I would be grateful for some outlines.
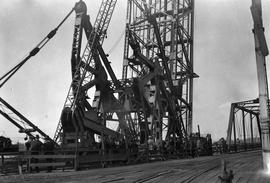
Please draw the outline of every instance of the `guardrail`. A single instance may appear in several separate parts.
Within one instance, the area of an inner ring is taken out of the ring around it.
[[[47,168],[47,171],[52,171],[52,169],[61,168],[63,169],[61,170],[70,169],[76,169],[76,155],[55,154],[46,154],[48,153],[42,154],[35,154],[35,152],[31,152],[31,154],[21,154],[17,156],[19,173],[21,174],[25,172],[29,173],[33,171],[39,172],[40,169]]]

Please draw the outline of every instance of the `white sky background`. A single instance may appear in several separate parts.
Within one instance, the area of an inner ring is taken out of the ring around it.
[[[244,100],[255,99],[258,95],[258,91],[254,47],[254,41],[252,31],[253,24],[250,10],[251,0],[195,0],[194,70],[200,77],[194,81],[194,131],[199,123],[202,133],[211,133],[214,139],[225,137],[229,118],[230,103]],[[0,90],[0,96],[8,102],[40,128],[52,137],[55,131],[71,80],[70,63],[73,28],[75,17],[75,12],[64,24],[52,40],[34,57],[29,60]],[[42,39],[62,20],[75,4],[76,0],[1,0],[0,13],[0,77],[24,58],[29,52]],[[126,0],[119,0],[108,31],[108,36],[103,45],[106,53],[114,47],[109,57],[116,75],[121,78],[122,69],[123,47],[124,40],[122,36],[125,27],[126,9]],[[18,133],[18,129],[0,115],[0,133],[11,137],[15,140],[25,136]],[[267,41],[270,41],[270,0],[262,0],[263,4],[264,23]],[[101,0],[85,0],[92,23],[95,19]],[[115,46],[121,36],[121,42]]]

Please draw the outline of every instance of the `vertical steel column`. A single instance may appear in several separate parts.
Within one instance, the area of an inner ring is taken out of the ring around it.
[[[242,118],[243,132],[244,145],[244,149],[247,150],[246,137],[245,121],[245,113],[243,109],[242,111]]]
[[[253,120],[252,113],[250,113],[250,121],[251,135],[251,148],[255,147],[254,146],[254,142],[253,131]]]
[[[262,13],[261,0],[252,0],[251,12],[254,23],[254,30],[253,28],[255,43],[256,59],[257,71],[258,81],[259,93],[260,113],[261,135],[262,145],[263,165],[264,169],[268,170],[269,172],[270,168],[270,141],[269,126],[270,120],[268,110],[268,102],[269,98],[268,93],[268,89],[267,76],[265,58],[269,53],[267,46],[266,40],[264,35],[264,31],[262,19]]]
[[[193,78],[192,76],[189,80],[189,98],[190,110],[188,116],[188,123],[187,132],[189,136],[192,132],[193,128]],[[194,13],[195,5],[194,0],[192,0],[190,1],[192,10],[191,17],[191,28],[190,26],[191,33],[192,37],[191,35],[190,46],[189,44],[190,48],[189,56],[190,58],[190,68],[192,73],[194,72],[193,63],[193,55],[194,45],[193,41],[194,29]]]
[[[260,137],[260,141],[262,141],[262,136],[261,131],[260,120],[259,115],[256,115],[257,125]]]
[[[234,112],[235,106],[232,102],[231,106],[229,119],[227,131],[227,137],[226,141],[228,145],[228,146],[230,150],[232,138],[232,131],[234,123]]]
[[[235,115],[234,111],[233,113],[233,122],[234,136],[234,149],[236,153],[237,151],[237,144],[236,131],[235,118],[234,114]]]

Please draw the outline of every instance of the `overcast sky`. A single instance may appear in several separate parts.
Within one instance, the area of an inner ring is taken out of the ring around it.
[[[194,81],[194,130],[198,130],[195,125],[200,124],[202,133],[211,133],[214,139],[225,137],[229,118],[230,103],[257,98],[258,92],[253,35],[251,30],[253,26],[250,10],[251,0],[195,0],[194,70],[200,77]],[[71,80],[70,65],[71,48],[73,32],[74,18],[74,13],[59,30],[56,36],[33,58],[26,63],[20,70],[0,91],[0,96],[6,100],[39,127],[51,136],[54,134]],[[32,48],[56,26],[73,7],[77,0],[48,0],[44,1],[38,0],[1,0],[0,13],[0,75],[2,75],[26,56]],[[123,33],[125,25],[126,9],[126,0],[119,0],[114,13],[104,45],[105,51],[110,53],[109,59],[117,76],[121,78],[123,51]],[[25,135],[18,134],[18,129],[0,115],[0,135],[4,134],[16,140]],[[270,0],[263,0],[263,9],[266,38],[270,41],[270,29],[269,25],[270,9]],[[94,21],[100,4],[102,0],[85,0],[92,22]]]

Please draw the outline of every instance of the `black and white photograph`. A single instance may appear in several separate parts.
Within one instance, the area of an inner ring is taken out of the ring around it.
[[[0,7],[0,183],[249,183],[270,183],[270,105],[268,83],[269,70],[270,16],[270,0],[1,0]]]

